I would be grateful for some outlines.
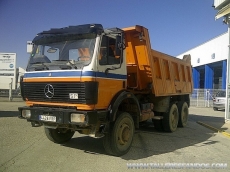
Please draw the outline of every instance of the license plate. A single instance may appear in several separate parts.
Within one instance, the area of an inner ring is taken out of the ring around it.
[[[56,116],[51,116],[43,115],[39,115],[39,120],[52,122],[56,122]]]

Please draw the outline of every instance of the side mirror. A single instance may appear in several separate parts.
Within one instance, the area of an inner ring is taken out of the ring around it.
[[[27,41],[27,53],[31,53],[34,47],[34,45],[31,41]]]
[[[116,38],[115,51],[115,56],[121,56],[122,48],[122,41],[121,36],[117,35]]]

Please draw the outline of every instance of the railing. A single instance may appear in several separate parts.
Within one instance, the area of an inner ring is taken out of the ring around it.
[[[12,91],[10,94],[10,89],[8,90],[0,90],[0,97],[8,97],[10,101],[14,98],[21,98],[20,89],[21,88],[17,88],[19,89],[13,90]]]
[[[13,80],[11,80],[11,82],[9,84],[9,89],[0,89],[0,97],[8,97],[10,102],[11,101],[14,99],[12,98],[21,98],[21,91],[19,86],[18,88],[14,90],[12,89],[13,85]]]
[[[194,89],[192,94],[190,96],[190,105],[194,107],[212,107],[213,105],[213,97],[218,93],[216,92],[223,90],[221,89]]]

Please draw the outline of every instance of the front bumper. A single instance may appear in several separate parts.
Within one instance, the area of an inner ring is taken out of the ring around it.
[[[213,103],[213,108],[225,109],[225,104],[221,103]]]
[[[61,108],[41,107],[33,107],[23,106],[25,107],[20,107],[18,108],[19,112],[19,118],[26,119],[31,122],[35,122],[41,124],[47,124],[47,123],[55,125],[82,125],[86,126],[99,124],[98,123],[98,122],[102,123],[106,123],[106,122],[108,111],[104,110],[105,111],[99,111],[95,110],[91,111],[81,111],[73,109],[65,108]],[[71,121],[71,114],[74,113],[85,114],[85,121],[80,123],[72,122]],[[54,121],[49,121],[41,120],[41,115],[47,116],[51,116],[56,118],[56,120]],[[22,116],[22,110],[30,110],[30,112],[31,114],[29,118],[26,118]]]

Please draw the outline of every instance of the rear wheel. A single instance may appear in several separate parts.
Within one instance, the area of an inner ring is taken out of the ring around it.
[[[122,113],[121,113],[114,123],[110,127],[109,132],[105,135],[103,143],[105,149],[108,154],[111,154],[116,156],[120,156],[125,154],[130,150],[133,139],[134,132],[135,128],[134,127],[134,123],[133,119],[129,113],[124,112]]]
[[[162,120],[153,120],[154,125],[155,129],[159,131],[163,131],[163,129]]]
[[[48,139],[53,142],[61,144],[62,143],[64,143],[70,140],[74,134],[76,132],[69,130],[65,130],[65,131],[61,129],[57,129],[45,128],[45,133]]]
[[[152,121],[156,130],[161,131],[165,130],[163,128],[162,119],[158,120],[154,119],[152,119]],[[159,112],[155,112],[153,113],[157,116],[161,116],[163,114]]]
[[[169,112],[165,113],[164,114],[163,120],[162,121],[164,130],[167,132],[172,132],[176,131],[177,128],[179,115],[177,106],[176,104],[172,104],[170,108]]]
[[[187,124],[189,112],[188,105],[186,102],[179,102],[178,105],[179,117],[178,126],[181,127],[185,127]]]

